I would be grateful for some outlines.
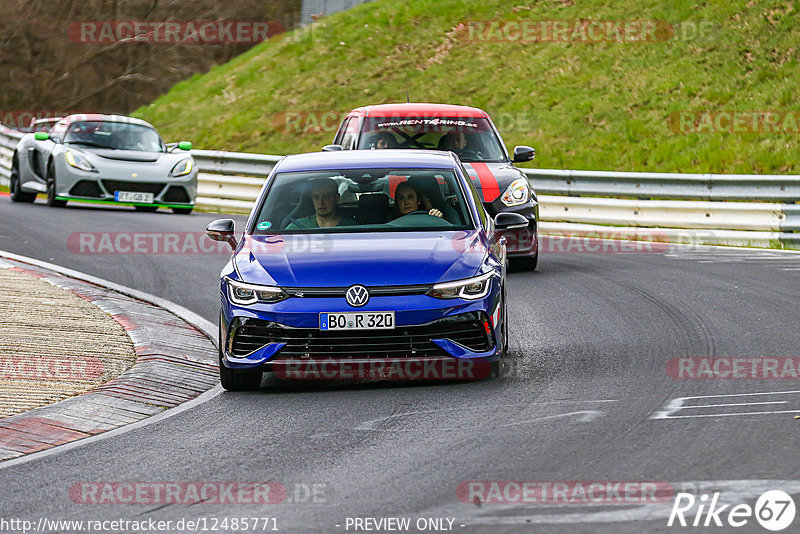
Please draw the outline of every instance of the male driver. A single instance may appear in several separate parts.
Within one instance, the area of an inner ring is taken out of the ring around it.
[[[356,225],[355,221],[349,218],[340,216],[337,213],[338,203],[340,196],[338,192],[338,187],[335,181],[330,178],[323,178],[312,181],[311,186],[311,196],[315,213],[306,217],[298,219],[290,223],[286,228],[287,230]]]

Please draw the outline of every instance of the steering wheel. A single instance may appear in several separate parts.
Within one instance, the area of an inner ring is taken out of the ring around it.
[[[477,151],[470,149],[464,149],[457,153],[460,159],[465,160],[483,160],[484,158],[483,154],[479,151]]]
[[[417,225],[424,226],[435,226],[448,227],[453,226],[452,223],[443,218],[438,217],[429,214],[427,210],[416,210],[406,214],[388,223],[389,224],[395,226],[404,226],[413,227]],[[421,216],[427,216],[424,218]]]

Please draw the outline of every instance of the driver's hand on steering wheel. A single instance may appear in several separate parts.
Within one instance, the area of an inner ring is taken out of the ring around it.
[[[428,212],[429,215],[441,218],[443,217],[443,213],[439,210],[434,208]]]

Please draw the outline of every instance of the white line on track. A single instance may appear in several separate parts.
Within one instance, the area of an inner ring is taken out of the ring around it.
[[[709,405],[685,406],[681,409],[689,409],[712,408],[728,407],[745,406],[759,405],[782,404],[787,404],[789,401],[769,401],[765,402],[743,403],[732,403]]]
[[[379,423],[413,416],[438,413],[453,412],[462,412],[471,408],[486,408],[485,404],[471,407],[445,408],[410,412],[398,413],[365,421],[352,429],[360,431],[372,431],[395,432],[401,431],[404,429],[395,429],[375,428]],[[559,414],[549,415],[507,424],[495,425],[497,427],[502,427],[520,425],[570,416],[576,416],[576,422],[589,422],[604,414],[604,412],[595,410],[582,410]],[[509,404],[501,405],[505,407],[527,406],[534,405],[574,404],[595,403],[611,403],[619,401],[608,399],[600,399],[598,400],[559,400],[529,403]]]
[[[707,405],[699,404],[687,405],[686,402],[691,400],[714,399],[737,397],[748,397],[770,395],[792,395],[800,393],[800,390],[790,390],[786,391],[760,392],[681,397],[671,399],[662,409],[651,416],[650,419],[666,419],[689,418],[718,417],[798,413],[800,413],[800,409],[792,410],[779,410],[723,413],[709,414],[683,415],[674,415],[683,410],[690,409],[711,408],[727,406],[751,406],[769,404],[787,404],[789,401],[780,401]]]

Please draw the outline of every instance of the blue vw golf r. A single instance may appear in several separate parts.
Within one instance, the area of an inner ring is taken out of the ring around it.
[[[494,375],[499,374],[508,343],[505,289],[506,261],[505,242],[497,232],[525,227],[529,222],[520,214],[503,212],[491,219],[458,157],[449,152],[406,150],[376,150],[313,153],[287,156],[277,163],[256,201],[241,239],[237,241],[232,219],[215,220],[205,228],[209,238],[230,243],[235,252],[221,272],[220,354],[219,368],[222,386],[228,390],[258,389],[264,371],[293,376],[286,369],[324,369],[322,377],[365,377],[364,368],[374,372],[376,362],[406,372],[406,377],[420,377],[432,362],[442,365],[433,378],[450,378],[442,369],[470,369],[469,363],[484,362]],[[403,378],[396,373],[388,378]]]

